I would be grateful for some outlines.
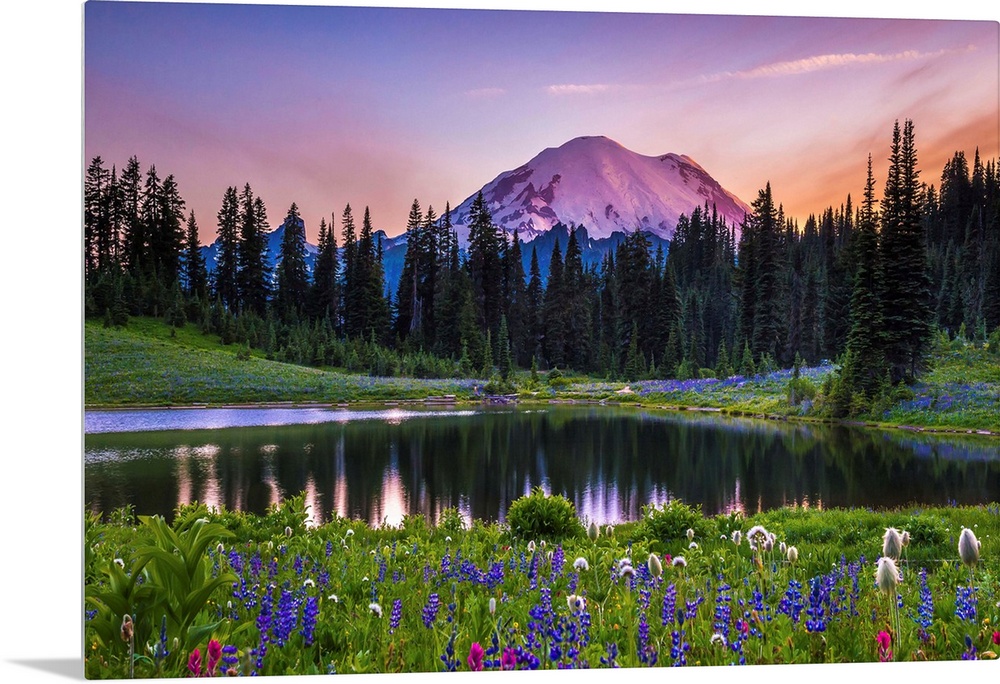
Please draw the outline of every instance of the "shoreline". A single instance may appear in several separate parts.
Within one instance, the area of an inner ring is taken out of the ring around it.
[[[859,421],[823,419],[772,413],[764,413],[719,407],[644,404],[640,402],[610,401],[591,398],[557,398],[544,399],[519,399],[506,405],[523,406],[573,405],[604,406],[618,408],[639,408],[656,411],[676,413],[715,413],[728,417],[779,422],[800,423],[887,430],[898,430],[922,434],[955,435],[1000,438],[1000,430],[976,428],[916,425]],[[346,409],[355,410],[360,409],[405,407],[414,408],[442,408],[464,406],[491,406],[485,398],[477,400],[432,396],[421,399],[408,399],[338,402],[287,401],[273,402],[196,402],[189,404],[130,404],[118,405],[84,404],[83,411],[178,410],[223,409],[280,409],[287,408]]]

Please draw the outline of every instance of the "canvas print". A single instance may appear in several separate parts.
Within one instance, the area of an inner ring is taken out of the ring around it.
[[[1000,51],[997,22],[551,11],[88,1],[84,5],[83,273],[84,277],[83,632],[85,675],[94,679],[867,663],[898,676],[893,662],[996,660],[1000,650]]]

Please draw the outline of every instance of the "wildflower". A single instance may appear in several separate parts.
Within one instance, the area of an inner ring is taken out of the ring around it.
[[[199,649],[196,647],[190,655],[188,662],[188,668],[194,677],[201,677],[201,654]]]
[[[887,593],[895,590],[896,585],[901,581],[901,576],[892,558],[884,556],[878,560],[876,574],[876,582],[879,590]]]
[[[284,532],[286,537],[291,537],[292,535],[292,529],[290,526],[286,526]]]
[[[996,631],[994,631],[992,635],[992,640],[993,644],[998,645],[1000,645],[1000,630]]]
[[[452,540],[453,539],[449,536],[446,536],[445,541],[446,543],[450,543]]]
[[[904,530],[901,535],[901,543],[904,548],[908,546],[910,542],[910,536],[909,532]]]
[[[979,542],[971,529],[963,527],[959,537],[958,547],[959,555],[963,563],[971,567],[975,566],[978,561],[981,547],[981,542]]]
[[[501,670],[512,670],[516,669],[517,661],[517,656],[515,650],[509,647],[504,649],[501,658]]]
[[[695,536],[695,532],[692,528],[688,528],[686,533],[689,540],[689,541],[693,540],[694,536]]]
[[[714,633],[710,639],[710,643],[714,645],[720,645],[725,646],[726,643],[725,638],[722,634],[718,633]]]
[[[647,562],[647,567],[652,577],[657,578],[661,575],[663,570],[661,561],[659,559],[654,553],[650,553]]]
[[[222,645],[217,639],[211,639],[208,644],[207,649],[207,654],[208,658],[206,670],[206,674],[209,676],[214,676],[216,668],[221,658],[222,652]]]
[[[635,572],[631,565],[626,565],[620,568],[620,573],[623,578],[630,579],[634,576]]]
[[[332,594],[328,596],[328,600],[330,600],[334,602],[335,603],[339,603],[339,598],[336,594]]]
[[[592,521],[591,522],[587,529],[587,535],[590,540],[595,541],[599,538],[600,534],[600,530],[596,522]]]
[[[783,555],[787,554],[787,549],[786,544],[783,540],[779,545],[779,552]]]
[[[773,550],[774,542],[773,538],[769,537],[765,541],[763,545],[764,551],[769,553]]]
[[[605,526],[605,534],[609,536],[612,535],[614,529],[610,524]]]
[[[527,549],[529,553],[534,553],[536,549],[536,545],[533,539],[528,544]]]
[[[900,557],[902,548],[902,538],[899,532],[896,528],[890,527],[885,530],[883,538],[883,546],[882,555],[897,561]]]
[[[120,567],[118,568],[124,569],[125,565],[123,559],[119,558],[115,558],[113,562],[117,565]]]
[[[470,651],[467,660],[470,670],[475,671],[481,671],[485,668],[483,662],[484,656],[484,650],[478,642],[473,642],[470,648]]]
[[[699,548],[698,544],[697,543],[692,541],[689,545],[689,549],[693,550]]]
[[[791,565],[797,562],[798,556],[798,552],[796,546],[789,546],[786,552],[788,561]]]
[[[355,534],[353,529],[349,528],[346,532],[346,537],[350,537],[354,535]]]
[[[573,564],[574,569],[581,572],[585,572],[589,570],[589,564],[587,560],[582,557],[578,557]]]
[[[892,651],[890,650],[891,644],[891,637],[889,633],[883,630],[879,632],[876,638],[878,645],[878,653],[880,662],[892,661],[893,657]]]
[[[315,581],[310,578],[308,578],[304,580],[303,584],[303,588],[310,588],[315,586]]]
[[[402,600],[397,598],[393,601],[393,606],[390,617],[389,632],[391,635],[397,629],[400,623],[402,615]]]
[[[738,546],[741,544],[742,539],[742,535],[741,531],[737,529],[733,531],[732,536],[732,540],[735,545]]]
[[[381,618],[383,612],[381,606],[376,602],[372,602],[368,605],[370,610],[376,617]]]
[[[685,558],[682,556],[678,556],[672,559],[672,567],[677,567],[684,568],[687,564]]]
[[[496,611],[496,601],[495,597],[491,597],[488,604],[490,615],[494,615]]]
[[[750,546],[751,550],[756,551],[762,548],[764,544],[770,537],[770,535],[764,527],[760,525],[756,525],[751,528],[747,534],[747,539]]]

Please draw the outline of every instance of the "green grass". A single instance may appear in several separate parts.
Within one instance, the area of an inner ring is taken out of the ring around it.
[[[312,368],[271,361],[252,351],[248,358],[239,356],[240,347],[221,345],[216,336],[204,335],[191,325],[175,330],[153,319],[131,319],[127,328],[105,328],[98,322],[87,322],[85,330],[85,402],[88,406],[175,405],[203,403],[334,402],[416,399],[443,394],[470,395],[471,383],[457,380],[429,380],[398,378],[380,378]]]

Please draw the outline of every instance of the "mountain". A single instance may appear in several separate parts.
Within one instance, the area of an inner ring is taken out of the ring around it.
[[[673,154],[651,157],[633,152],[605,136],[586,136],[573,139],[556,148],[547,148],[524,165],[502,173],[481,189],[495,224],[512,234],[516,228],[522,240],[529,242],[560,223],[570,227],[584,226],[592,239],[610,238],[614,232],[629,232],[640,229],[665,239],[670,239],[680,214],[690,215],[695,206],[714,206],[728,224],[738,226],[750,207],[724,188],[689,156]],[[452,211],[452,221],[463,245],[467,242],[469,214],[476,192]]]

